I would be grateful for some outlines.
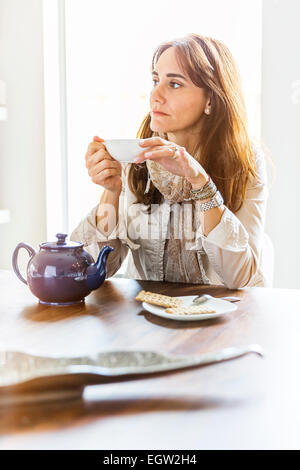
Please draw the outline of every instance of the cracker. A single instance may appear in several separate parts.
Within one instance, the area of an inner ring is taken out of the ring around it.
[[[144,301],[150,304],[151,304],[164,307],[178,307],[182,305],[182,300],[180,299],[176,299],[176,298],[143,290],[138,293],[138,295],[134,298],[139,301]]]
[[[193,306],[185,306],[170,308],[166,308],[165,312],[167,313],[181,315],[199,314],[214,313],[217,311],[212,308],[200,305],[195,305]]]

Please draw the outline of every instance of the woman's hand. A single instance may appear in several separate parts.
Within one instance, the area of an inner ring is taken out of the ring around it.
[[[203,167],[182,147],[172,142],[163,139],[159,137],[150,137],[152,138],[143,139],[140,143],[141,147],[148,147],[145,151],[138,155],[134,162],[139,163],[149,159],[157,162],[163,166],[168,171],[175,175],[184,176],[192,185],[194,189],[199,188],[205,185],[209,178]],[[180,155],[175,158],[174,157],[176,147],[178,147]]]
[[[86,164],[86,168],[88,169],[88,173],[94,183],[99,185],[111,192],[120,192],[122,188],[122,180],[121,176],[122,172],[122,168],[121,163],[113,158],[108,152],[104,144],[103,145],[104,140],[96,136],[89,145],[85,156]]]

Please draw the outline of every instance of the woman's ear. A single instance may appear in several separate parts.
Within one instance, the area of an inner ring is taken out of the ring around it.
[[[211,112],[212,94],[214,93],[210,90],[208,90],[206,95],[207,97],[205,106],[204,111],[205,114],[209,115]]]
[[[206,103],[204,113],[205,111],[205,114],[209,115],[211,112],[211,97],[209,97]]]

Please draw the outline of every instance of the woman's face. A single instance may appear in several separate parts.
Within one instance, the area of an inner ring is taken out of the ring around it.
[[[199,129],[199,121],[201,116],[208,105],[208,100],[205,94],[205,90],[194,85],[186,73],[180,68],[175,55],[174,47],[170,47],[163,52],[156,64],[155,70],[153,74],[153,88],[150,96],[151,118],[150,126],[152,131],[160,132],[191,131]],[[159,111],[166,114],[156,114],[155,111]]]

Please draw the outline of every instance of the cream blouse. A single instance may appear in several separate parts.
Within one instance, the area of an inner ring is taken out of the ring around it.
[[[111,277],[116,273],[127,256],[127,264],[124,277],[135,279],[221,285],[233,289],[249,286],[269,286],[263,262],[264,229],[266,205],[268,195],[265,159],[263,153],[256,149],[256,160],[259,179],[248,184],[245,201],[239,211],[234,214],[226,206],[219,224],[206,236],[203,234],[196,202],[188,201],[181,203],[172,203],[165,199],[148,214],[146,205],[135,203],[135,195],[130,191],[127,180],[130,163],[122,164],[122,188],[119,201],[119,220],[117,225],[107,238],[96,226],[96,217],[98,205],[92,209],[88,215],[82,219],[71,235],[70,240],[82,242],[86,250],[96,259],[102,246],[109,245],[115,249],[109,254],[107,265],[107,277]]]

